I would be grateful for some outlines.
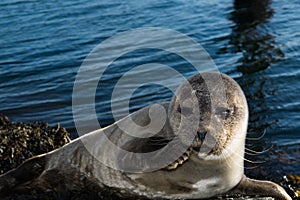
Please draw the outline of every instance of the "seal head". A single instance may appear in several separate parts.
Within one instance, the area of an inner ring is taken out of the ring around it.
[[[179,137],[182,142],[190,146],[195,150],[199,152],[199,156],[205,158],[210,155],[218,156],[226,152],[234,150],[231,144],[238,139],[240,143],[236,148],[244,149],[244,143],[242,142],[245,138],[248,118],[248,109],[246,100],[243,92],[237,83],[225,74],[207,72],[205,73],[197,74],[189,79],[179,87],[171,102],[169,110],[169,120],[174,133]],[[239,151],[242,157],[243,157],[243,151]],[[192,144],[188,141],[192,140]]]

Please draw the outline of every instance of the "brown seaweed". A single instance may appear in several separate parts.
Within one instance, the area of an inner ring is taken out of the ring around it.
[[[58,124],[55,126],[49,126],[48,123],[42,122],[35,122],[31,124],[20,122],[12,122],[5,116],[0,116],[0,175],[18,166],[22,163],[27,159],[37,155],[49,152],[62,146],[70,142],[69,133],[66,129],[62,127]]]

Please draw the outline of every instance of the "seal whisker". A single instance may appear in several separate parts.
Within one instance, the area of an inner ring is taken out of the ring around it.
[[[227,164],[230,168],[233,168],[231,164],[230,163],[230,162],[227,157],[224,156],[226,155],[222,155],[222,156]],[[230,151],[225,149],[224,151],[226,152],[224,153],[228,153]],[[242,167],[241,165],[240,167]],[[240,164],[239,163],[239,165],[240,165]]]
[[[246,140],[256,140],[254,141],[262,139],[265,135],[266,133],[266,129],[265,129],[261,136],[257,137],[252,137],[254,138],[248,137],[246,137]]]
[[[267,161],[252,161],[248,159],[245,158],[243,159],[249,163],[256,164],[262,164],[266,162]]]
[[[253,153],[252,153],[245,151],[245,154],[247,155],[254,156],[259,154]],[[245,148],[245,150],[246,150],[246,149]]]
[[[273,148],[273,145],[270,146],[270,147],[262,151],[255,151],[255,150],[253,150],[246,147],[245,147],[245,150],[247,150],[245,151],[246,154],[248,154],[248,155],[258,155],[258,154],[262,154],[267,152]],[[246,151],[249,151],[249,152],[246,152]],[[251,153],[248,153],[251,152]]]
[[[234,151],[231,150],[230,153],[232,153],[243,159],[245,161],[249,163],[256,164],[262,164],[266,162],[264,161],[252,161],[248,159],[245,158]],[[228,150],[230,150],[229,148]]]
[[[261,166],[262,165],[255,165],[257,166],[249,167],[243,167],[248,170],[252,170],[257,168]]]
[[[229,161],[228,157],[224,155],[226,155],[232,153],[239,156],[241,159],[242,158],[244,157],[240,156],[239,155],[239,154],[229,148],[230,149],[223,149],[224,153],[225,154],[221,154],[221,155],[224,159],[229,167],[232,168],[233,168],[233,164],[232,166],[231,161]],[[239,167],[244,167],[244,166],[243,164],[239,164],[238,163]]]

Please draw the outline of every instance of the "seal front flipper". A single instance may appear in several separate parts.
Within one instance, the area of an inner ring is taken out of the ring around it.
[[[40,155],[27,160],[17,168],[10,171],[0,176],[0,197],[7,196],[5,195],[13,194],[17,193],[18,190],[22,190],[27,188],[18,187],[25,183],[29,182],[37,178],[43,171],[45,167],[46,159],[45,160],[45,155]]]
[[[275,183],[268,181],[264,181],[252,179],[249,178],[244,175],[244,176],[238,185],[227,193],[228,194],[233,194],[252,195],[257,195],[264,196],[273,197],[279,200],[292,200],[292,199],[286,192],[283,188]]]

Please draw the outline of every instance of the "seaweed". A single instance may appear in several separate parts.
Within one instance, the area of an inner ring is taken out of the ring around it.
[[[40,122],[36,121],[31,124],[20,122],[12,122],[5,116],[0,116],[0,175],[20,165],[27,159],[37,155],[46,153],[58,148],[70,142],[69,133],[66,129],[62,127],[58,124],[55,126],[50,126],[45,122]]]

